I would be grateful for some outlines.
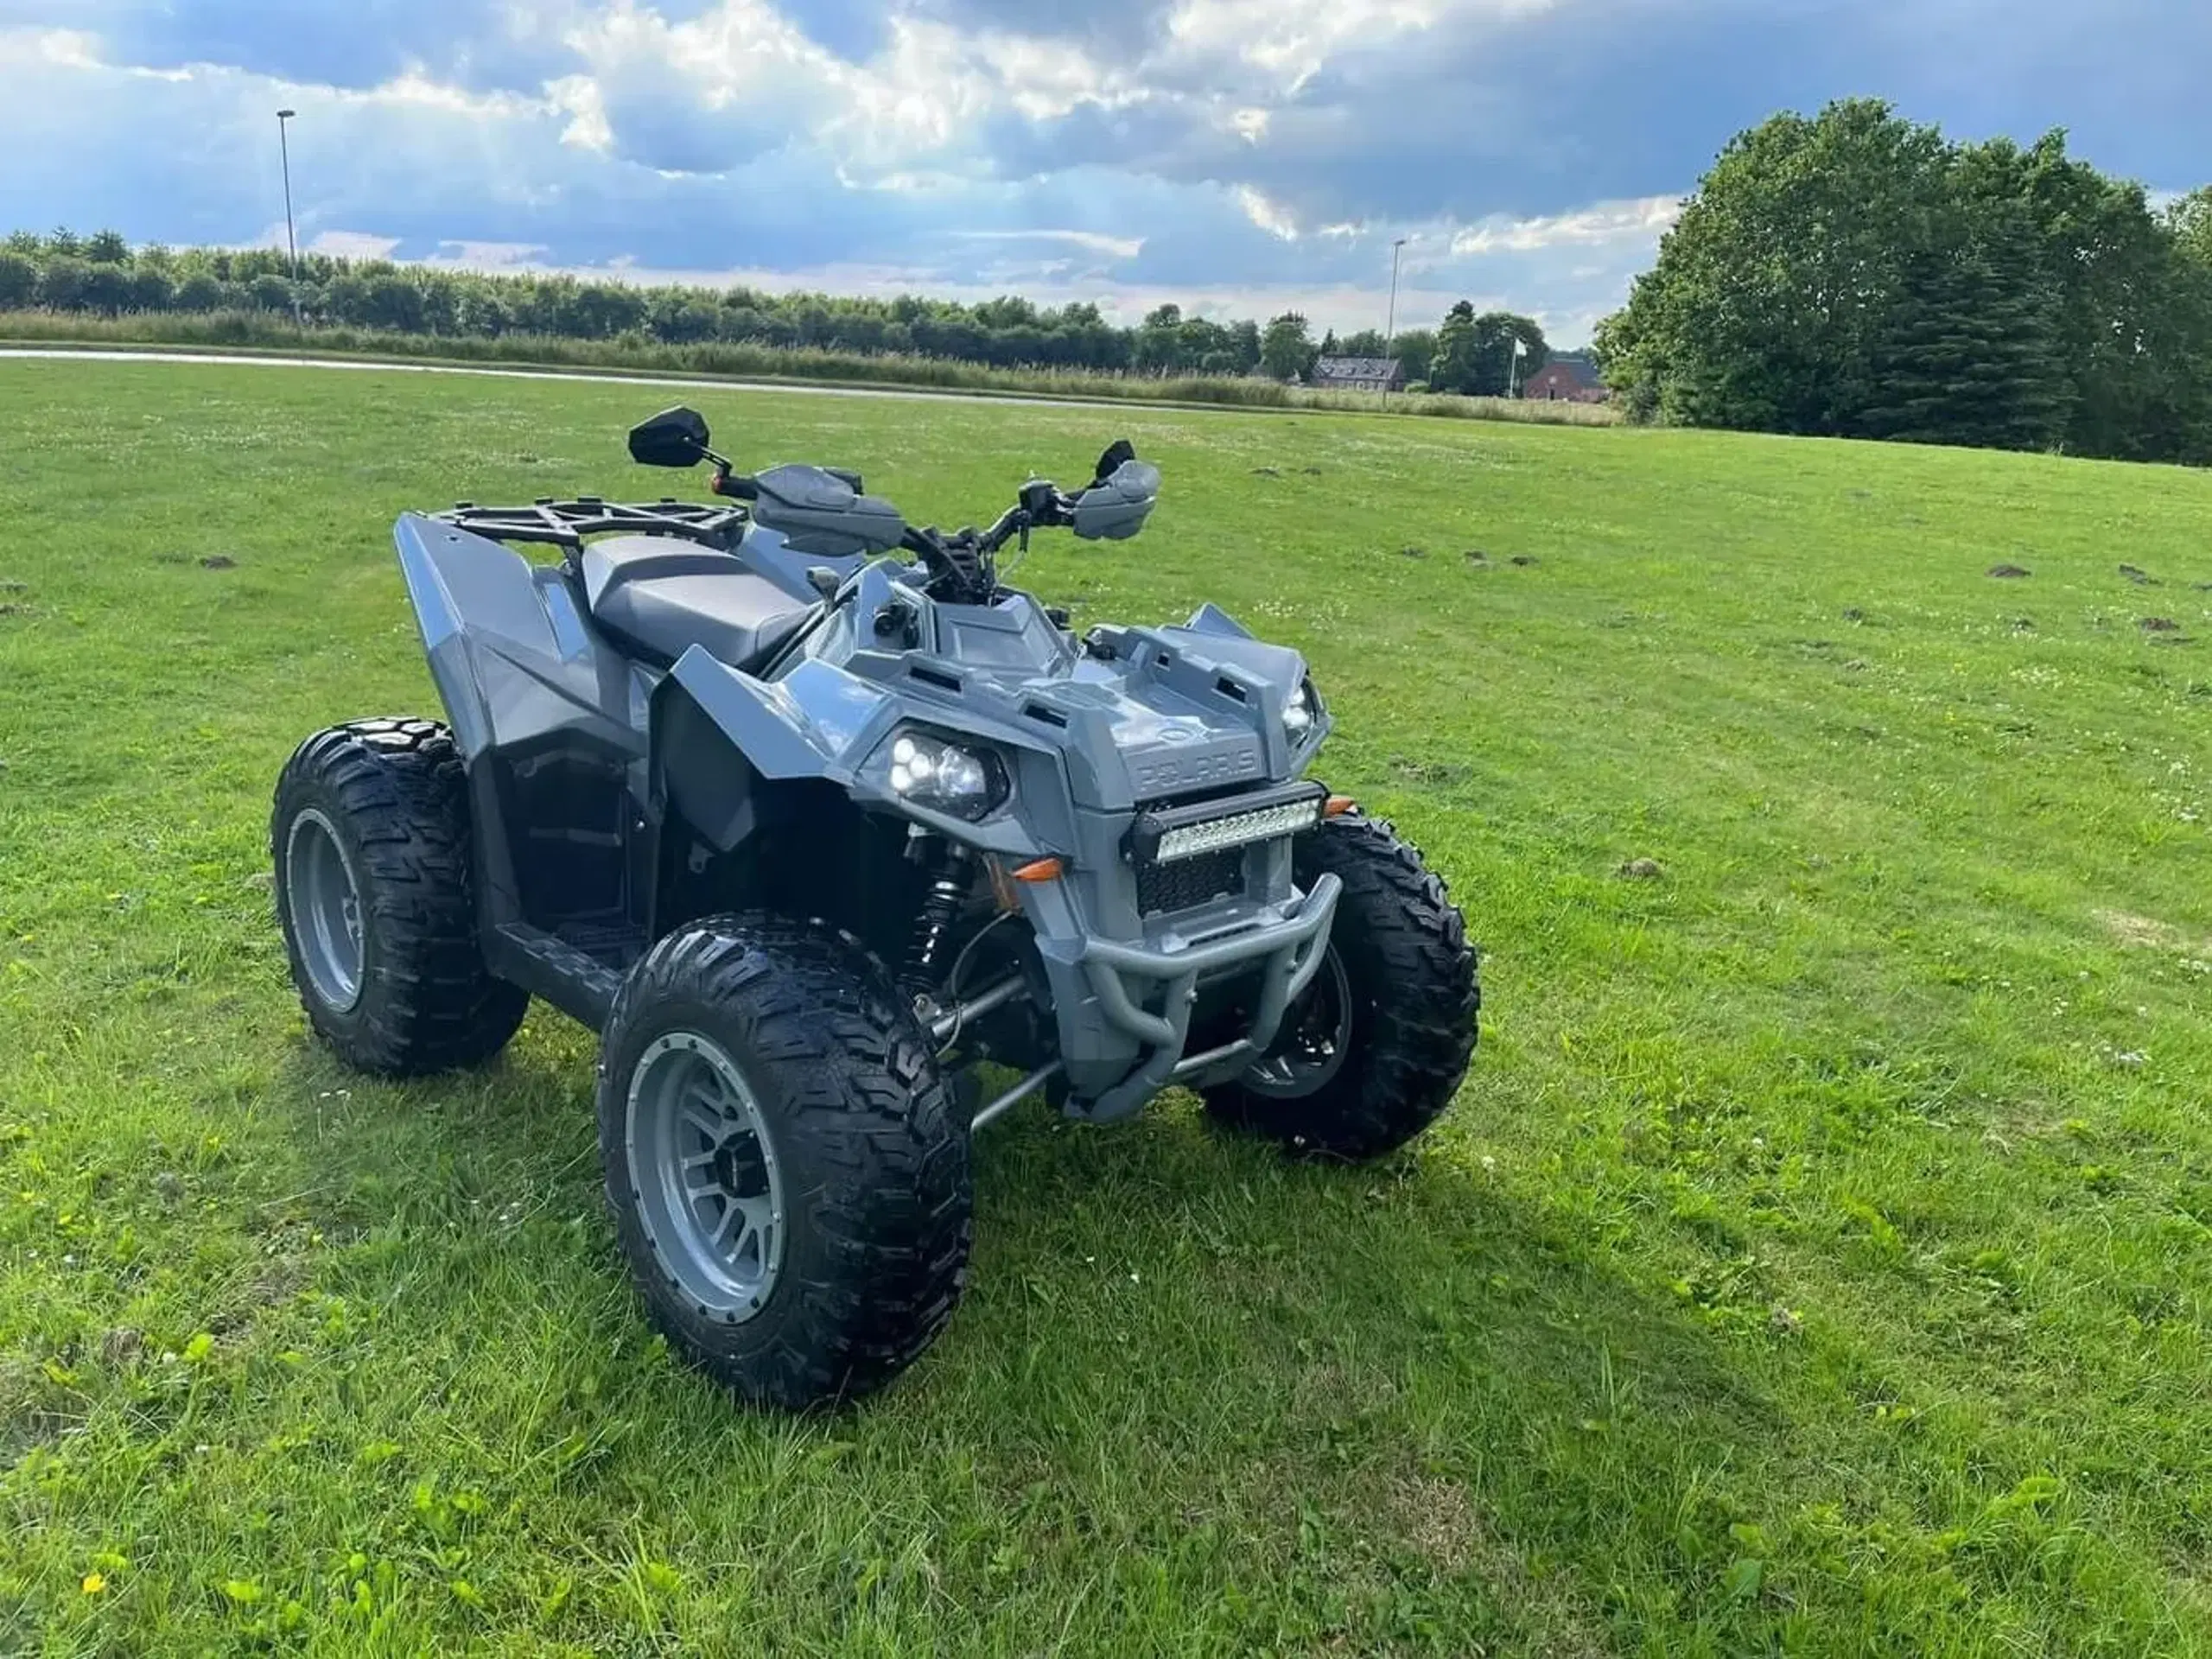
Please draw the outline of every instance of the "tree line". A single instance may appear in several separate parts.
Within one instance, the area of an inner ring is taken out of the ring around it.
[[[2159,210],[2140,185],[2111,178],[2069,155],[2063,132],[2024,148],[2009,140],[1957,143],[1872,100],[1847,100],[1811,117],[1783,114],[1734,139],[1701,182],[1624,309],[1601,325],[1596,347],[1606,378],[1633,413],[1681,423],[1784,433],[2031,449],[2143,461],[2212,461],[2212,188]]]
[[[1285,381],[1309,379],[1321,354],[1400,357],[1408,379],[1441,391],[1496,394],[1505,390],[1511,337],[1526,338],[1539,355],[1521,363],[1523,376],[1541,361],[1542,334],[1530,320],[1454,307],[1440,330],[1406,330],[1392,343],[1373,330],[1317,340],[1305,315],[1287,312],[1264,324],[1187,315],[1173,302],[1155,307],[1136,327],[1116,327],[1088,302],[1046,308],[1013,295],[971,305],[909,296],[885,299],[587,281],[563,275],[484,273],[308,254],[294,264],[282,250],[135,247],[112,230],[83,237],[64,229],[43,235],[18,231],[0,243],[0,311],[28,308],[111,317],[165,313],[233,313],[437,338],[546,337],[590,341],[649,341],[672,346],[727,342],[870,355],[914,355],[1005,368],[1065,368],[1153,376],[1266,377]]]

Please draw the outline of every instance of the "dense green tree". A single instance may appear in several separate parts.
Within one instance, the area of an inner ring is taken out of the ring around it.
[[[1390,341],[1385,354],[1394,356],[1400,363],[1404,378],[1409,382],[1431,380],[1431,365],[1437,349],[1437,334],[1435,330],[1416,328],[1400,331],[1394,340]]]
[[[1471,346],[1460,347],[1452,390],[1475,396],[1503,397],[1542,367],[1549,354],[1548,344],[1540,326],[1531,319],[1513,313],[1491,312],[1473,317]]]
[[[203,311],[219,308],[224,302],[223,283],[210,272],[204,270],[188,271],[176,284],[173,295],[173,302],[177,308],[188,311]]]
[[[1090,302],[1046,309],[1020,296],[1003,296],[974,306],[908,295],[886,299],[633,285],[534,274],[509,276],[305,254],[295,264],[283,249],[129,248],[108,232],[92,239],[17,232],[5,238],[5,263],[0,263],[0,304],[108,312],[249,310],[282,317],[296,306],[314,324],[486,339],[518,334],[681,345],[724,341],[781,347],[805,346],[842,353],[911,353],[1009,366],[1068,365],[1107,372],[1198,372],[1230,378],[1262,372],[1266,341],[1259,321],[1191,315],[1172,302],[1154,308],[1136,328],[1113,326]],[[1339,341],[1339,350],[1362,355],[1398,354],[1411,378],[1425,375],[1435,342],[1432,331],[1412,328],[1391,342],[1366,329]],[[1291,376],[1309,376],[1318,350],[1300,318],[1276,319],[1275,369]]]
[[[1139,369],[1157,373],[1169,372],[1179,367],[1182,361],[1182,316],[1179,306],[1166,302],[1146,315],[1138,331],[1134,346],[1134,364]]]
[[[401,332],[422,332],[426,327],[422,289],[396,272],[376,275],[367,284],[366,312],[362,320],[371,327]]]
[[[1482,372],[1480,341],[1472,303],[1463,300],[1452,306],[1436,333],[1433,352],[1425,378],[1433,388],[1445,391],[1471,391],[1478,381]]]
[[[99,232],[86,241],[83,255],[91,264],[118,265],[128,262],[130,253],[130,245],[121,234],[111,229]]]
[[[1803,434],[1940,435],[1955,442],[2060,445],[2082,453],[2135,458],[2207,458],[2212,416],[2212,326],[2193,293],[2179,216],[2158,219],[2139,187],[2111,180],[2066,156],[2063,134],[2024,148],[2005,141],[1961,147],[1866,100],[1834,105],[1817,117],[1782,116],[1733,140],[1703,181],[1624,309],[1599,329],[1599,365],[1631,409],[1693,423]],[[1973,410],[1975,398],[2005,399],[2004,409]]]
[[[985,302],[975,308],[973,315],[978,325],[988,330],[1006,330],[1019,327],[1034,327],[1039,320],[1037,308],[1027,298],[1016,296],[1004,296]]]
[[[2167,223],[2180,253],[2212,271],[2212,185],[2197,189],[2169,207]]]
[[[1219,323],[1203,317],[1186,317],[1179,330],[1179,360],[1186,366],[1204,370],[1209,360],[1225,357],[1230,350],[1226,330]]]
[[[690,344],[716,338],[724,313],[702,296],[684,294],[677,290],[666,290],[654,296],[647,309],[647,325],[656,338],[671,344]]]
[[[2063,135],[2054,133],[2025,149],[2003,139],[1957,150],[1954,174],[1972,236],[1993,217],[2023,224],[2040,251],[2037,267],[2022,273],[2047,293],[2051,326],[2067,353],[2071,381],[2063,443],[2078,453],[2136,458],[2157,457],[2179,421],[2178,407],[2202,367],[2172,304],[2174,237],[2152,213],[2140,185],[2110,179],[2066,155]]]
[[[2048,298],[2012,264],[1978,245],[1955,253],[1929,251],[1909,270],[1889,328],[1875,345],[1872,365],[1877,404],[1862,413],[1859,428],[1868,436],[1925,443],[2031,449],[2056,442],[2063,433],[2065,371],[2052,330]]]
[[[1370,328],[1355,332],[1344,337],[1336,348],[1343,354],[1354,357],[1382,358],[1389,355],[1388,345],[1382,332]]]
[[[282,276],[270,274],[255,276],[247,285],[248,299],[256,308],[275,313],[289,313],[293,308],[295,289],[292,283]]]
[[[1235,323],[1230,330],[1230,347],[1236,374],[1248,375],[1257,371],[1261,364],[1262,333],[1256,321],[1248,319]]]
[[[124,289],[124,308],[133,312],[155,313],[169,309],[174,299],[174,285],[166,272],[156,268],[135,265],[124,270],[123,279]]]
[[[29,256],[11,246],[0,251],[0,310],[28,308],[37,302],[40,284],[40,267]]]
[[[87,295],[91,267],[75,254],[50,254],[41,266],[38,296],[39,303],[47,308],[63,311],[91,308]]]
[[[1939,133],[1896,118],[1884,104],[1855,101],[1834,105],[1816,118],[1783,115],[1732,141],[1662,244],[1657,267],[1637,283],[1624,324],[1608,334],[1609,374],[1619,385],[1651,377],[1668,415],[1684,422],[1803,433],[1844,431],[1866,402],[1868,356],[1874,333],[1886,326],[1906,269],[1929,249],[1944,195],[1945,147]]]
[[[1308,321],[1303,315],[1294,312],[1282,314],[1270,320],[1262,334],[1261,343],[1261,365],[1266,375],[1285,382],[1309,376],[1319,354],[1312,339]]]

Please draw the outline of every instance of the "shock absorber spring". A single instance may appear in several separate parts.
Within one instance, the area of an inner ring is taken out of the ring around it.
[[[909,950],[906,978],[911,989],[924,995],[936,988],[941,960],[960,914],[966,892],[957,852],[949,855],[930,883]]]

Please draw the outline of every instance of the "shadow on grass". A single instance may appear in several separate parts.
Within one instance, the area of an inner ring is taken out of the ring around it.
[[[1669,1296],[1634,1284],[1487,1171],[1463,1166],[1448,1129],[1419,1154],[1368,1170],[1291,1166],[1267,1147],[1217,1132],[1179,1096],[1133,1127],[1104,1132],[1019,1113],[977,1147],[977,1243],[967,1299],[942,1342],[886,1396],[800,1421],[739,1409],[653,1343],[629,1295],[601,1205],[588,1038],[539,1016],[527,1039],[484,1071],[397,1088],[343,1081],[319,1055],[296,1058],[282,1084],[310,1164],[327,1171],[325,1224],[355,1241],[326,1268],[327,1289],[385,1311],[385,1338],[416,1349],[426,1399],[530,1459],[535,1444],[588,1433],[593,1451],[564,1473],[563,1501],[610,1516],[645,1511],[708,1547],[739,1548],[761,1508],[798,1504],[800,1491],[750,1490],[748,1481],[786,1480],[792,1447],[840,1447],[835,1474],[801,1465],[800,1488],[874,1493],[867,1506],[819,1526],[896,1534],[908,1511],[1017,1531],[1025,1551],[1087,1573],[1098,1549],[1166,1554],[1182,1594],[1259,1581],[1311,1608],[1414,1593],[1466,1642],[1634,1626],[1656,1611],[1749,1614],[1722,1586],[1751,1513],[1729,1493],[1771,1490],[1803,1453],[1758,1376]]]

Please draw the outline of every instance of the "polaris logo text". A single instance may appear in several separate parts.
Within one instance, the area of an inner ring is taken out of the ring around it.
[[[1184,758],[1164,759],[1138,765],[1134,770],[1134,780],[1141,795],[1243,781],[1259,775],[1261,758],[1255,749],[1221,751]]]

